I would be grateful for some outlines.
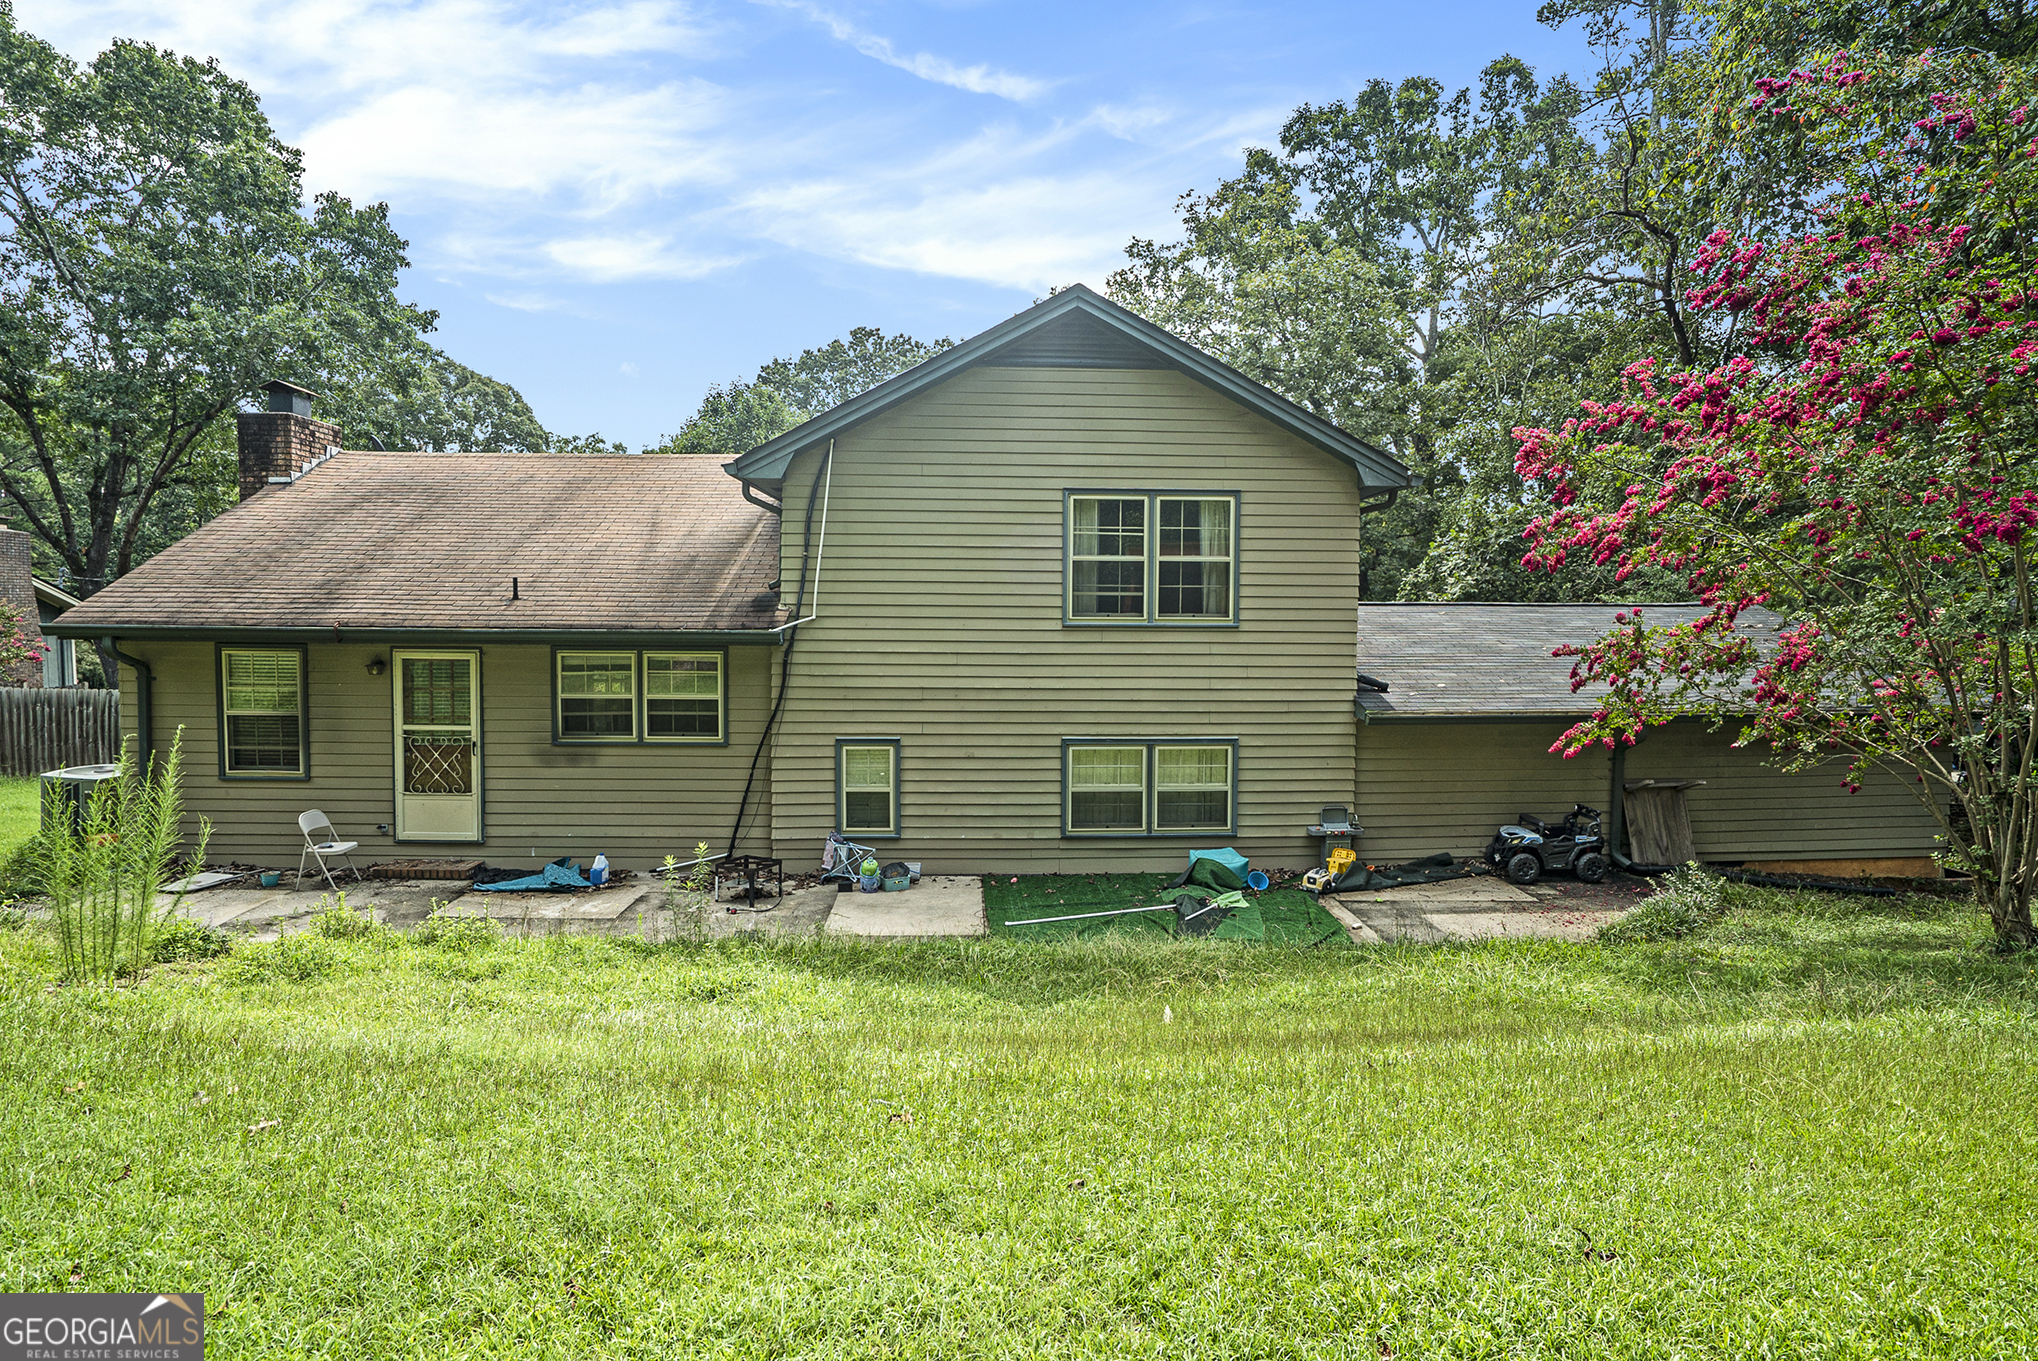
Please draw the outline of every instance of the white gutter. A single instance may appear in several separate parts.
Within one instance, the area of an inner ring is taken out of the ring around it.
[[[824,474],[823,501],[820,531],[816,541],[813,584],[813,609],[807,616],[776,627],[768,631],[775,634],[813,620],[818,616],[818,604],[822,567],[825,551],[825,535],[828,515],[829,495],[832,488],[832,458],[836,441],[831,438],[828,449],[826,468]]]

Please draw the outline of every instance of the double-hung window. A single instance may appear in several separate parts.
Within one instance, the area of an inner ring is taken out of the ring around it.
[[[693,741],[721,741],[723,734],[723,659],[720,653],[645,653],[644,660],[646,735],[649,740]]]
[[[302,651],[222,648],[219,654],[221,673],[221,773],[242,776],[302,777],[308,773]]]
[[[634,740],[636,736],[636,657],[634,653],[562,653],[557,654],[557,723],[560,740]]]
[[[899,835],[899,743],[889,740],[843,740],[837,742],[837,814],[839,831],[853,839],[860,837],[893,836]]]
[[[725,735],[725,656],[721,653],[560,651],[555,654],[554,695],[557,739],[562,742],[625,742],[720,743]]]
[[[1074,623],[1230,623],[1236,621],[1236,528],[1239,502],[1235,494],[1143,493],[1082,493],[1067,494],[1067,619]]]
[[[1071,835],[1132,835],[1230,832],[1235,829],[1236,749],[1232,741],[1083,741],[1065,743],[1065,831]]]

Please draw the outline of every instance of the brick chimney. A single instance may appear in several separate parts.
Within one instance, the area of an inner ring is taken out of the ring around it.
[[[338,448],[339,432],[337,426],[310,417],[314,393],[279,380],[267,383],[268,405],[266,411],[236,414],[240,500],[246,501],[277,478],[292,479]]]
[[[0,597],[19,611],[22,632],[31,639],[40,641],[39,612],[32,575],[32,536],[26,532],[0,527]],[[24,661],[8,672],[0,672],[0,687],[41,687],[43,683],[43,667],[41,661]]]

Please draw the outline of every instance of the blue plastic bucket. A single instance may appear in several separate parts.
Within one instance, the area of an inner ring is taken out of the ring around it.
[[[858,885],[859,891],[867,893],[875,893],[881,891],[881,876],[876,874],[858,876]]]
[[[1247,886],[1256,891],[1266,891],[1270,886],[1270,880],[1264,872],[1253,870],[1247,874],[1246,879]]]

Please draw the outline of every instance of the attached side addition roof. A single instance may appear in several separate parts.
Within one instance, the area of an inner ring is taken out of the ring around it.
[[[1383,492],[1410,486],[1410,472],[1393,458],[1148,321],[1078,284],[816,417],[723,466],[730,475],[779,495],[785,470],[797,453],[835,436],[972,366],[1033,367],[1159,368],[1178,370],[1353,466],[1362,490]]]
[[[1573,658],[1550,655],[1559,645],[1592,643],[1613,627],[1615,614],[1639,609],[1650,625],[1686,624],[1708,612],[1691,602],[1627,604],[1428,603],[1370,602],[1359,605],[1356,671],[1390,686],[1385,694],[1360,685],[1357,703],[1370,719],[1556,717],[1572,719],[1591,714],[1607,691],[1601,683],[1571,690]],[[1772,636],[1783,620],[1768,610],[1752,609],[1741,612],[1739,625],[1755,630],[1758,643]]]
[[[271,485],[44,626],[59,637],[397,640],[460,636],[479,641],[579,641],[617,635],[764,640],[779,621],[778,597],[766,588],[777,575],[778,518],[746,502],[715,460],[695,455],[614,456],[478,453],[393,453],[349,451],[332,458],[292,483]]]

